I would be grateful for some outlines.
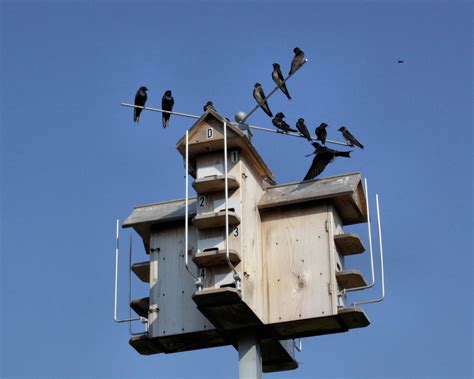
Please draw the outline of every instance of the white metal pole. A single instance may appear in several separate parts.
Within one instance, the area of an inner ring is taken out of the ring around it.
[[[382,291],[381,297],[373,300],[364,301],[360,302],[354,302],[352,305],[354,308],[356,305],[374,303],[383,301],[385,296],[384,266],[383,247],[382,236],[381,221],[380,214],[379,201],[378,194],[376,194],[376,205],[377,215],[378,231],[379,239],[380,259],[381,281],[381,293]]]
[[[343,293],[367,289],[372,288],[375,284],[375,274],[374,265],[373,252],[372,239],[371,228],[370,211],[369,200],[368,183],[366,177],[364,180],[366,205],[367,218],[368,230],[369,246],[370,256],[371,272],[371,276],[372,280],[370,284],[366,286],[357,287],[343,290]]]
[[[224,121],[223,130],[224,128],[224,187],[225,195],[224,193],[225,199],[225,223],[226,259],[228,266],[232,269],[233,273],[234,280],[236,285],[236,289],[240,289],[240,277],[230,259],[229,244],[229,231],[228,208],[228,169],[227,146],[227,123],[228,122]]]
[[[241,333],[238,337],[239,370],[239,379],[262,379],[262,359],[261,355],[260,344],[255,335],[248,333]]]
[[[135,321],[143,321],[146,319],[142,317],[135,318],[121,319],[117,318],[118,298],[118,274],[119,252],[119,219],[116,219],[116,237],[115,260],[115,269],[114,292],[114,321],[118,323],[128,322]]]

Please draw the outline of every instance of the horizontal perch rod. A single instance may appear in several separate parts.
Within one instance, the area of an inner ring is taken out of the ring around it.
[[[180,116],[196,119],[200,119],[202,116],[198,116],[179,112],[168,111],[156,108],[141,106],[125,103],[119,103],[123,106],[127,107],[138,108],[155,112],[168,113]],[[294,133],[283,133],[279,131],[267,128],[260,127],[251,125],[248,126],[252,129],[267,132],[276,133],[280,135],[285,135],[293,137],[306,138],[300,134]],[[351,146],[341,142],[329,140],[325,140],[328,143],[344,146]],[[317,141],[316,137],[311,139],[314,141]],[[238,126],[238,124],[230,122],[231,123]]]

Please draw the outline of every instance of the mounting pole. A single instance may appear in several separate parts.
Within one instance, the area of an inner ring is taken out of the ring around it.
[[[254,333],[249,333],[243,333],[239,335],[238,340],[239,368],[239,379],[262,379],[262,361],[260,344]]]

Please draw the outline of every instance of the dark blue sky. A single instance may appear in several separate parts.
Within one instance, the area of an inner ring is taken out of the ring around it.
[[[359,171],[369,179],[371,192],[380,194],[383,219],[387,297],[385,302],[364,307],[373,325],[349,333],[305,339],[299,370],[267,376],[278,378],[467,378],[472,376],[472,270],[472,3],[465,1],[393,1],[273,2],[189,1],[169,2],[55,1],[1,1],[1,19],[1,331],[0,376],[9,378],[188,377],[237,377],[237,353],[230,347],[171,355],[139,356],[128,344],[127,328],[113,323],[114,218],[124,219],[135,205],[184,197],[183,163],[174,146],[192,121],[172,116],[169,130],[161,129],[161,115],[145,111],[138,126],[132,124],[132,111],[119,105],[123,101],[131,102],[140,84],[150,88],[148,105],[158,107],[164,90],[173,89],[176,111],[199,114],[205,102],[211,98],[220,113],[232,119],[237,110],[249,111],[254,104],[251,92],[256,80],[267,90],[271,90],[271,63],[278,61],[286,71],[295,46],[302,47],[310,61],[287,85],[294,99],[290,102],[280,93],[270,100],[272,110],[285,112],[290,123],[303,116],[311,130],[322,121],[330,123],[329,138],[338,139],[337,127],[345,124],[366,146],[365,151],[355,151],[351,160],[335,161],[323,176]],[[302,179],[310,163],[310,147],[302,140],[257,133],[253,142],[281,183]],[[348,264],[367,272],[367,255],[349,259]],[[250,123],[270,127],[270,120],[259,110]],[[134,284],[135,297],[147,295],[145,285]],[[135,242],[137,261],[146,258],[139,243]],[[377,292],[351,296],[351,300],[378,296]],[[364,226],[347,228],[365,235]]]

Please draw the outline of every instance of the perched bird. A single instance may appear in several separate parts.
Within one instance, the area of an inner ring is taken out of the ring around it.
[[[321,123],[315,130],[315,134],[316,132],[317,139],[321,141],[324,146],[326,141],[327,135],[326,127],[327,129],[328,125],[325,123]]]
[[[283,119],[285,116],[282,112],[278,112],[274,118],[272,120],[273,125],[279,129],[279,133],[280,131],[284,133],[293,132],[297,132],[297,130],[291,128]]]
[[[290,96],[287,88],[285,83],[284,82],[284,78],[280,68],[280,65],[277,63],[273,63],[273,67],[272,78],[276,84],[280,89],[287,97],[290,101],[291,100],[291,96]]]
[[[309,141],[311,142],[312,140],[311,136],[305,124],[305,122],[303,118],[299,118],[296,124],[296,127],[301,134]]]
[[[141,86],[136,93],[135,98],[135,103],[133,104],[140,106],[145,106],[145,104],[147,100],[147,92],[148,88],[144,86]],[[137,123],[139,122],[140,115],[143,109],[139,108],[134,108],[134,122]]]
[[[174,102],[174,98],[173,98],[171,90],[166,90],[162,98],[162,109],[167,111],[171,111],[173,110]],[[163,126],[165,129],[168,125],[171,114],[169,113],[162,113],[162,120]]]
[[[333,161],[335,157],[343,157],[350,158],[350,153],[353,151],[337,151],[326,147],[321,145],[317,142],[313,142],[312,144],[315,150],[311,155],[315,154],[313,161],[306,175],[303,180],[308,180],[312,179],[316,177],[323,172],[327,165]]]
[[[350,146],[357,146],[362,149],[365,147],[349,132],[349,131],[346,127],[342,126],[342,127],[338,129],[342,134],[344,138]]]
[[[208,110],[210,108],[214,110],[215,110],[214,105],[213,107],[213,103],[212,101],[208,101],[204,106],[203,108],[204,112]]]
[[[268,105],[267,100],[263,101],[265,98],[265,94],[262,88],[260,83],[255,83],[254,89],[253,92],[253,96],[262,109],[269,117],[273,117],[273,115]]]
[[[291,63],[291,68],[289,72],[290,75],[294,73],[304,62],[305,58],[304,52],[300,49],[297,47],[296,46],[293,50],[293,51],[295,54],[295,55]]]

